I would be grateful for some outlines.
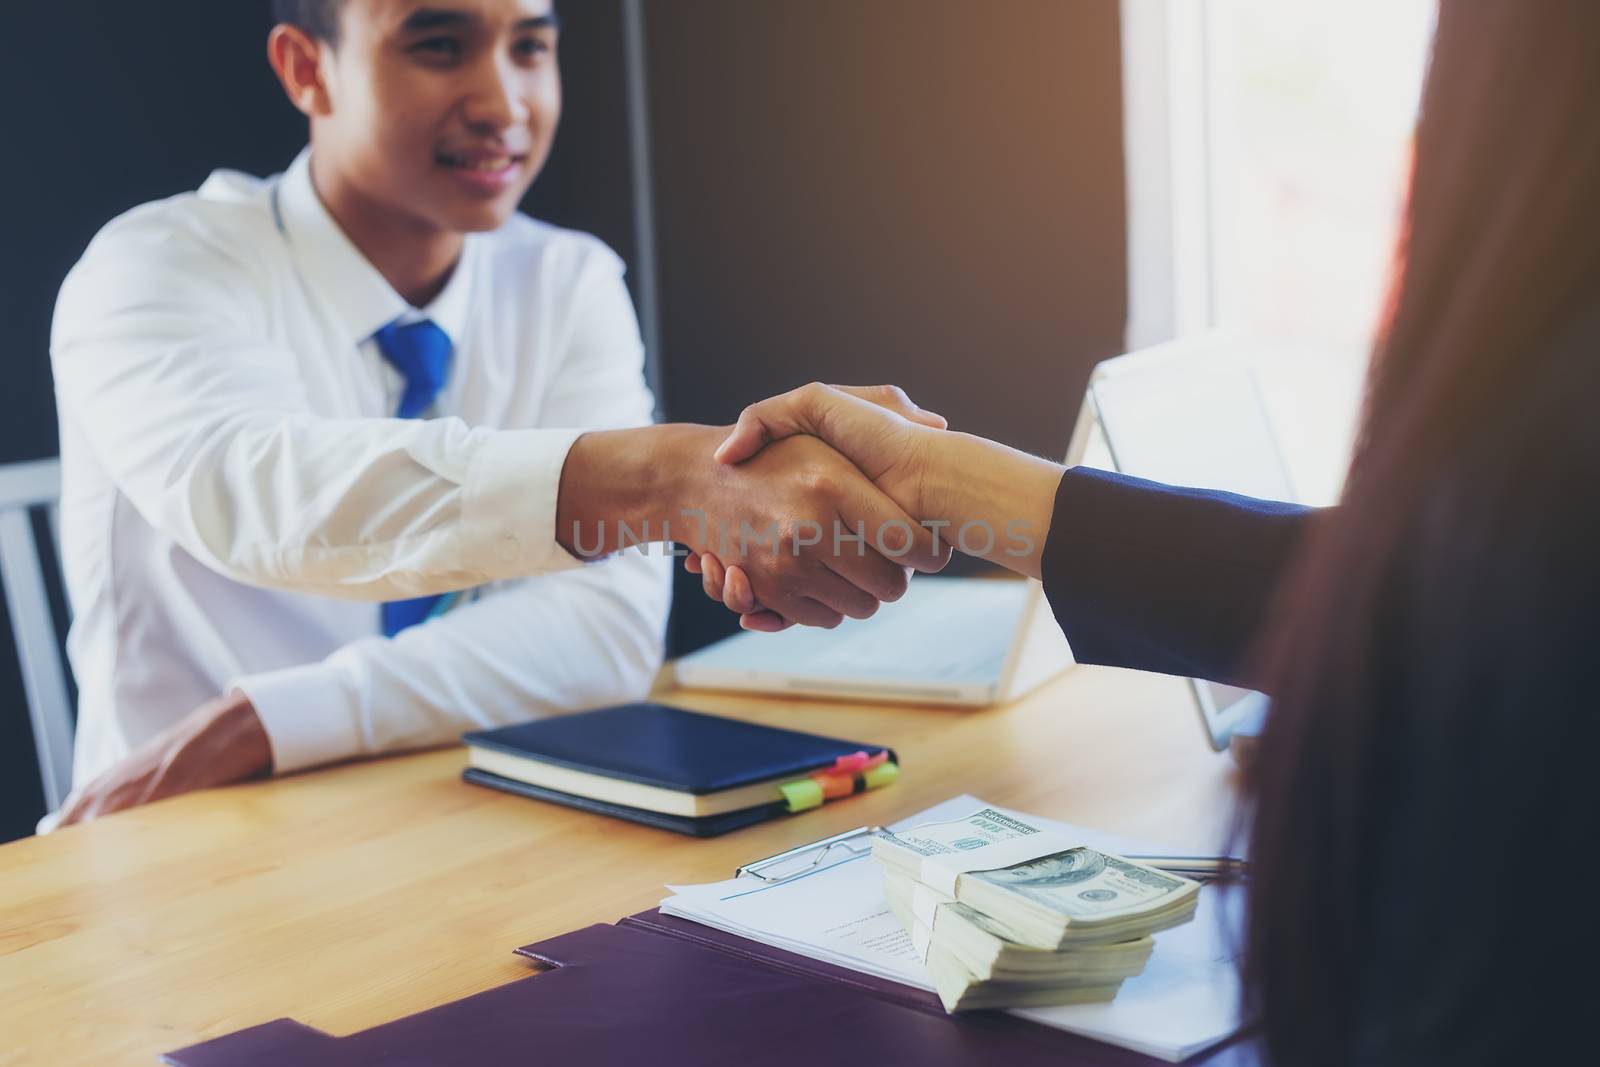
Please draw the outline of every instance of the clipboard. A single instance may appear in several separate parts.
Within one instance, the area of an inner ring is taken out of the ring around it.
[[[862,826],[797,846],[788,850],[741,865],[735,871],[734,877],[750,876],[770,884],[781,884],[815,870],[836,854],[858,855],[871,850],[873,837],[888,833],[885,828],[877,826]]]
[[[645,1049],[652,1067],[710,1067],[758,1062],[764,1067],[811,1067],[846,1056],[854,1063],[916,1063],[921,1067],[1043,1067],[1155,1067],[1168,1061],[1004,1013],[984,1011],[947,1015],[933,992],[788,951],[653,909],[608,924],[597,924],[514,950],[545,972],[352,1035],[336,1037],[285,1017],[163,1056],[172,1067],[364,1067],[369,1063],[474,1065],[541,1059],[590,1067],[637,1067]],[[776,885],[862,857],[883,827],[862,826],[743,864],[734,876]],[[1182,1062],[1207,1067],[1261,1067],[1266,1058],[1248,1031]]]

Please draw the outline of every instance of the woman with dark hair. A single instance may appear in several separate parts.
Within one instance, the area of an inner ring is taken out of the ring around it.
[[[909,403],[897,392],[810,387],[748,408],[720,455],[732,463],[787,433],[817,433],[853,459],[912,515],[1049,530],[1026,554],[991,546],[994,561],[1042,579],[1078,659],[1239,682],[1269,691],[1274,702],[1250,777],[1247,823],[1252,869],[1244,958],[1245,991],[1273,1064],[1517,1064],[1591,1058],[1600,915],[1595,903],[1600,804],[1588,781],[1600,736],[1600,382],[1600,5],[1589,0],[1452,0],[1442,5],[1421,110],[1398,280],[1371,370],[1362,431],[1341,504],[1321,512],[1055,465],[980,439],[918,425],[895,413]],[[747,575],[708,556],[694,562],[711,593],[745,614],[750,629],[785,625],[749,598]]]

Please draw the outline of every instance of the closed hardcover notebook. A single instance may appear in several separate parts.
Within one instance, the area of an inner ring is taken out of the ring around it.
[[[642,702],[562,716],[466,735],[470,764],[463,777],[470,782],[697,836],[713,835],[769,818],[788,810],[779,786],[831,766],[842,757],[887,751],[877,746],[771,727]]]

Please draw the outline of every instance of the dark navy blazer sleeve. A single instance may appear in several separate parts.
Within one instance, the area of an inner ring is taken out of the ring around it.
[[[1217,491],[1177,487],[1090,468],[1067,470],[1058,488],[1050,533],[1042,555],[1042,576],[1047,597],[1078,662],[1111,665],[1260,687],[1250,676],[1250,651],[1265,627],[1273,595],[1317,512],[1304,507]]]

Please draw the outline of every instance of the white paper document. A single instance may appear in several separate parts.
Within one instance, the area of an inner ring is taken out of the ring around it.
[[[676,894],[661,902],[661,911],[791,952],[922,989],[933,990],[909,936],[884,901],[880,868],[870,858],[870,839],[830,850],[823,862],[810,869],[807,855],[779,873],[802,872],[781,882],[766,882],[748,876],[710,884],[668,887]],[[1155,935],[1156,947],[1142,975],[1127,980],[1113,1002],[1012,1011],[1022,1018],[1175,1062],[1187,1058],[1235,1034],[1241,1027],[1236,956],[1239,892],[1207,885],[1201,892],[1198,914],[1191,923]],[[1129,840],[1016,812],[1024,820],[1071,836],[1090,847],[1117,854],[1146,854],[1161,851]],[[972,796],[960,796],[899,822],[892,829],[959,818],[988,805]]]

